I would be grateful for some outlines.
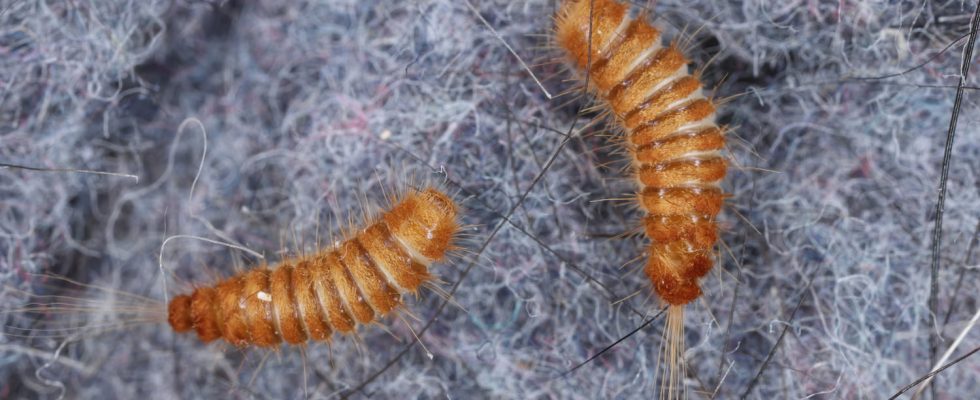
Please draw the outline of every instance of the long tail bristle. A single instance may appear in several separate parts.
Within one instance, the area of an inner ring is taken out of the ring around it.
[[[684,361],[685,344],[684,327],[684,306],[672,305],[668,308],[661,346],[658,369],[660,373],[659,399],[665,400],[686,399],[686,391],[683,383],[686,372]]]
[[[36,292],[7,287],[2,288],[25,298],[25,303],[14,306],[0,305],[0,316],[9,316],[10,322],[6,327],[8,336],[40,338],[66,338],[80,335],[87,336],[99,333],[128,329],[136,326],[166,322],[166,306],[159,300],[103,286],[78,282],[64,277],[53,275],[44,275],[38,280],[57,281],[62,286],[56,286],[49,283],[40,283],[36,285]]]

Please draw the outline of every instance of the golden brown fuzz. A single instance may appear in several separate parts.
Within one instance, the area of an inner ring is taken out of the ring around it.
[[[645,271],[659,296],[670,305],[683,305],[702,295],[698,280],[708,272],[714,263],[713,250],[717,236],[716,218],[725,197],[719,186],[727,171],[727,161],[719,154],[725,143],[722,130],[715,124],[715,107],[711,99],[705,97],[700,81],[689,73],[686,58],[674,44],[663,45],[659,31],[648,23],[645,14],[630,20],[627,5],[613,0],[571,0],[564,3],[556,19],[555,39],[575,68],[589,84],[588,88],[612,114],[624,132],[632,158],[632,168],[639,187],[637,198],[640,208],[645,212],[644,229],[651,242]]]
[[[357,235],[330,248],[312,255],[286,260],[273,269],[259,267],[229,278],[211,287],[198,288],[193,293],[175,297],[168,306],[168,322],[176,332],[196,331],[200,340],[206,342],[221,339],[239,347],[250,346],[269,347],[281,343],[298,344],[308,340],[329,341],[333,332],[350,333],[360,324],[369,324],[388,314],[400,306],[403,293],[415,293],[422,284],[432,279],[427,266],[445,258],[459,229],[456,204],[446,194],[431,188],[409,193]]]

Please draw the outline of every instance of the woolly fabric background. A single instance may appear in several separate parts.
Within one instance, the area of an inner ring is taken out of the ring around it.
[[[612,238],[637,226],[628,202],[601,201],[628,196],[633,184],[618,170],[624,159],[608,139],[588,128],[560,147],[573,122],[582,127],[592,115],[575,115],[585,100],[549,99],[463,1],[112,1],[73,2],[4,0],[0,9],[0,161],[49,168],[69,167],[137,174],[138,179],[0,168],[0,304],[9,311],[31,301],[23,292],[65,294],[65,284],[32,273],[58,274],[91,284],[164,299],[159,263],[162,242],[172,235],[193,235],[244,245],[273,261],[311,247],[316,235],[339,231],[364,200],[381,203],[380,182],[400,182],[408,175],[458,182],[475,238],[467,245],[475,252],[527,189],[528,194],[468,271],[467,259],[434,268],[449,287],[462,279],[453,300],[422,337],[431,357],[397,319],[387,329],[361,329],[358,339],[340,337],[331,344],[268,352],[202,345],[191,335],[176,336],[164,325],[143,325],[59,341],[29,328],[37,322],[19,313],[0,313],[0,397],[135,398],[336,398],[368,381],[359,393],[378,398],[635,398],[654,394],[661,319],[566,378],[555,377],[634,329],[659,308],[637,263],[621,267],[644,252],[641,238]],[[705,281],[705,297],[687,308],[689,387],[725,398],[883,398],[929,370],[929,334],[941,334],[940,354],[964,328],[978,306],[977,258],[971,252],[980,222],[980,146],[975,88],[967,91],[950,165],[939,276],[939,315],[929,317],[930,249],[939,174],[962,53],[974,5],[966,1],[700,1],[656,1],[657,24],[673,36],[696,31],[691,56],[698,66],[715,56],[704,81],[721,84],[719,96],[736,96],[721,109],[723,121],[736,127],[730,151],[736,164],[725,188],[734,195],[723,215],[721,262]],[[192,239],[173,239],[161,251],[170,295],[259,262],[248,253]],[[549,61],[558,54],[543,46],[556,1],[473,1],[481,14],[528,61]],[[980,392],[977,360],[970,358],[940,375],[935,383],[944,399]],[[98,312],[57,317],[71,327],[119,324],[118,297],[89,289],[82,295],[104,306]],[[429,291],[408,304],[416,331],[432,318],[442,298]],[[532,68],[553,94],[569,89],[568,75],[553,65]],[[956,355],[980,343],[975,329]],[[207,141],[196,124],[177,128],[190,117],[202,121]],[[561,148],[554,162],[535,183],[551,153]]]

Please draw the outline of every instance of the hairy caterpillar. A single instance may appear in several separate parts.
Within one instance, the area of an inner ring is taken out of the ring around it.
[[[444,258],[453,247],[453,240],[459,230],[456,205],[449,196],[433,188],[408,193],[389,210],[353,237],[321,252],[284,261],[274,269],[260,267],[229,278],[211,287],[200,287],[190,294],[176,297],[168,305],[168,322],[175,332],[195,331],[199,338],[206,343],[220,338],[237,346],[270,347],[284,341],[290,344],[329,340],[334,332],[350,333],[360,324],[368,324],[386,315],[401,305],[401,293],[414,293],[424,283],[432,279],[427,266]]]
[[[662,391],[668,397],[679,397],[681,392],[676,391],[681,377],[675,371],[683,352],[683,306],[702,295],[698,280],[714,265],[713,249],[718,237],[715,219],[723,204],[725,195],[718,185],[726,175],[727,163],[719,154],[725,143],[723,130],[715,124],[715,107],[711,99],[705,97],[700,81],[688,71],[688,61],[676,44],[662,45],[658,30],[646,21],[645,14],[631,20],[628,16],[628,6],[613,0],[571,0],[565,2],[556,17],[555,38],[577,71],[583,72],[590,92],[598,98],[624,132],[628,149],[632,157],[631,168],[639,187],[636,197],[640,209],[644,212],[643,228],[651,242],[644,270],[659,297],[669,306],[663,357],[671,366],[664,380]]]

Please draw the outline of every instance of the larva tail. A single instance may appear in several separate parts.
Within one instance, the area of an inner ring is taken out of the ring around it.
[[[668,309],[659,359],[660,381],[659,398],[663,400],[685,399],[687,397],[685,387],[683,383],[686,372],[684,360],[685,345],[684,324],[684,305],[670,305]]]

